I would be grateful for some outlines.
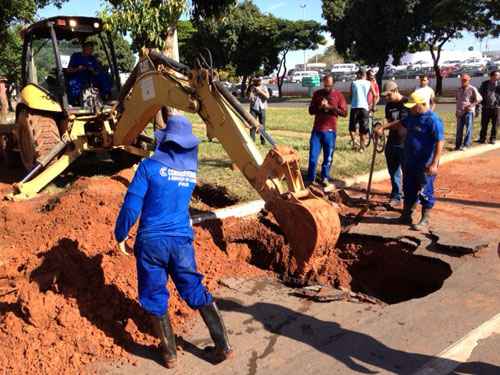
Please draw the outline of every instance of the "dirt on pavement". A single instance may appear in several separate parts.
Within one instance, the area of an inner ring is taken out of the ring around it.
[[[42,195],[33,200],[20,202],[0,201],[0,337],[3,349],[0,353],[0,366],[10,374],[41,373],[52,374],[80,372],[88,363],[104,359],[132,361],[129,354],[142,350],[153,350],[157,343],[150,330],[149,319],[137,302],[135,263],[134,257],[116,252],[112,229],[132,171],[126,170],[111,177],[79,178],[68,190],[53,196]],[[413,257],[414,247],[397,242],[367,241],[345,236],[335,249],[328,249],[311,276],[312,282],[361,291],[374,295],[388,303],[394,303],[406,299],[409,291],[400,289],[399,285],[408,285],[413,296],[422,296],[438,289],[451,271],[441,264],[431,264],[427,257]],[[204,284],[213,292],[221,278],[236,276],[240,278],[270,276],[272,270],[289,282],[290,250],[278,226],[269,214],[258,217],[207,222],[195,228],[195,248],[199,271],[205,275]],[[473,204],[481,208],[499,206],[498,173],[487,173],[498,166],[500,152],[470,160],[442,166],[438,180],[438,210],[445,215],[469,215],[487,228],[499,228],[498,220],[478,214],[467,205]],[[169,284],[171,295],[169,311],[176,333],[182,333],[189,329],[195,313],[183,303],[173,286]],[[204,209],[223,206],[234,201],[218,189],[202,187],[198,189],[195,198],[201,202]],[[465,186],[462,181],[463,176],[477,175],[476,186]],[[5,194],[14,175],[9,175],[0,186],[0,194]],[[422,274],[430,276],[428,286],[417,282]],[[387,182],[376,186],[387,191]]]

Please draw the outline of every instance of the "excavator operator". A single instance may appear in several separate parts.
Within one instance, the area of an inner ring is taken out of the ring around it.
[[[129,231],[139,216],[141,217],[134,248],[138,277],[139,302],[151,316],[155,333],[160,339],[161,350],[166,367],[171,368],[176,366],[176,350],[175,337],[168,317],[168,300],[167,279],[171,277],[180,295],[191,308],[199,310],[215,344],[215,361],[222,361],[232,356],[234,352],[229,344],[226,329],[219,311],[212,296],[201,282],[203,277],[197,270],[193,245],[193,233],[189,213],[189,204],[196,182],[199,140],[192,133],[192,124],[184,116],[174,115],[169,117],[165,128],[157,133],[158,146],[151,157],[142,161],[129,187],[115,226],[115,236],[121,251],[126,252],[125,241]]]
[[[85,89],[91,85],[98,88],[102,99],[108,101],[111,91],[111,79],[98,60],[93,54],[94,50],[94,43],[90,41],[85,41],[82,46],[82,52],[76,52],[72,54],[66,72],[68,76],[68,93],[70,105],[79,105],[81,95]]]

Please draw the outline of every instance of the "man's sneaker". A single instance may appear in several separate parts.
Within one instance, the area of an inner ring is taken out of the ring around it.
[[[395,208],[400,207],[402,203],[401,200],[393,198],[389,200],[389,206]]]
[[[483,144],[486,143],[486,140],[482,139],[478,139],[480,140],[477,140],[477,143]]]
[[[496,140],[492,139],[488,142],[493,145],[496,143]]]
[[[325,178],[321,180],[321,185],[325,188],[329,187],[330,185],[331,187],[331,184],[328,178]]]

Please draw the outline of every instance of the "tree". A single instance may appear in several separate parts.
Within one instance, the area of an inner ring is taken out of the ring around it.
[[[279,78],[278,85],[281,94],[283,77],[286,73],[286,57],[289,51],[303,49],[314,49],[326,41],[321,34],[321,25],[314,21],[292,21],[277,18],[271,15],[262,13],[258,7],[251,0],[242,2],[231,10],[223,20],[213,20],[207,19],[196,24],[196,31],[192,34],[190,43],[185,43],[180,54],[192,60],[198,52],[199,46],[213,51],[214,67],[221,69],[226,68],[238,76],[242,76],[243,94],[248,77],[258,72],[269,73],[277,69]]]
[[[21,69],[22,41],[20,34],[21,26],[17,25],[18,26],[11,26],[3,31],[2,47],[0,50],[0,76],[6,77],[8,81],[16,83],[20,81]]]
[[[105,9],[107,23],[123,34],[129,33],[132,37],[134,50],[139,51],[144,47],[149,48],[157,48],[164,51],[167,55],[178,59],[177,32],[177,24],[181,15],[188,10],[188,0],[107,0],[112,6]],[[191,11],[192,18],[199,19],[222,15],[231,5],[235,4],[236,0],[220,0],[216,1],[202,0],[191,0]]]
[[[298,50],[317,49],[319,45],[327,43],[322,33],[322,26],[315,21],[307,21],[303,20],[299,21],[294,21],[279,19],[277,33],[274,39],[274,43],[276,43],[276,47],[279,51],[279,61],[277,69],[277,81],[279,93],[279,96],[282,97],[282,86],[287,72],[286,59],[288,52]]]
[[[396,61],[408,50],[411,35],[414,31],[413,27],[415,6],[418,0],[403,0],[397,1],[375,0],[323,0],[323,16],[327,22],[327,27],[335,41],[335,45],[338,52],[355,60],[359,60],[369,65],[376,65],[380,68],[376,78],[380,85],[387,60],[392,55]]]
[[[66,0],[11,0],[6,2],[2,2],[0,9],[0,47],[0,76],[5,76],[11,83],[18,83],[20,79],[22,43],[20,32],[22,26],[34,20],[37,10],[49,5],[53,5],[60,7]]]
[[[195,22],[196,32],[192,34],[190,42],[185,44],[180,53],[187,59],[193,61],[200,49],[209,49],[213,54],[213,68],[224,68],[232,66],[236,75],[243,77],[243,92],[248,77],[263,68],[267,72],[273,71],[279,61],[278,56],[279,51],[276,47],[275,39],[278,29],[276,18],[263,14],[253,2],[246,0],[232,8],[223,19],[206,18],[201,22]]]
[[[497,21],[499,16],[499,2],[490,0],[442,0],[438,1],[430,0],[420,0],[415,17],[415,24],[416,34],[413,40],[413,48],[420,48],[424,47],[428,48],[432,57],[436,79],[436,93],[439,95],[442,91],[442,76],[439,64],[442,51],[445,44],[452,39],[462,38],[464,31],[469,31],[474,33],[479,37],[484,37],[490,34],[497,36],[500,31],[500,26]]]
[[[340,55],[336,49],[335,45],[330,45],[332,46],[327,47],[325,51],[321,53],[314,55],[309,59],[308,58],[308,63],[314,63],[316,62],[320,63],[324,63],[328,65],[331,65],[344,62],[344,58]]]

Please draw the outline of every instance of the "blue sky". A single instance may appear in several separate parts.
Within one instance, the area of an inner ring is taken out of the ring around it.
[[[253,0],[263,12],[271,13],[278,17],[295,20],[302,19],[303,11],[306,19],[313,19],[324,24],[324,21],[321,16],[321,0]],[[103,6],[105,2],[101,0],[71,0],[60,9],[53,7],[47,7],[39,12],[40,17],[48,17],[56,15],[69,15],[94,16]],[[466,34],[464,38],[448,43],[444,48],[451,50],[465,50],[471,46],[476,50],[485,50],[486,46],[491,50],[500,50],[500,38],[484,40],[482,44],[472,34]],[[302,51],[298,51],[290,53],[287,60],[290,68],[295,64],[303,62],[304,55]],[[306,51],[306,57],[310,57],[319,51],[323,51],[324,47],[314,51]],[[328,34],[327,38],[330,45],[332,41]],[[301,5],[306,5],[304,9],[301,9]]]

